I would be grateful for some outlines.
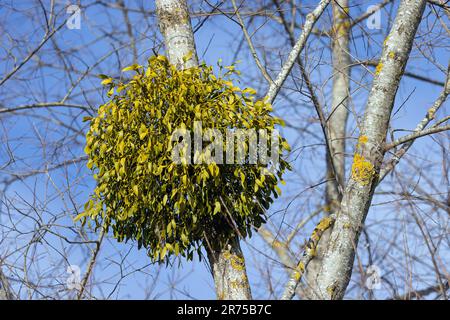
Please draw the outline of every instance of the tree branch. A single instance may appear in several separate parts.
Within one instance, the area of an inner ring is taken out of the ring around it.
[[[232,4],[235,11],[236,16],[239,22],[249,47],[251,53],[254,59],[257,66],[261,72],[263,76],[267,81],[269,85],[273,85],[273,81],[269,74],[268,74],[266,70],[261,63],[259,59],[252,41],[250,36],[248,33],[247,29],[236,5],[236,4],[235,0],[232,0]]]
[[[282,67],[276,79],[270,86],[266,96],[268,102],[273,103],[277,95],[288,76],[297,58],[302,51],[311,32],[315,24],[331,0],[321,0],[319,4],[312,12],[307,15],[306,20],[302,33],[290,53],[286,61]]]
[[[332,227],[335,219],[332,215],[327,217],[323,218],[315,228],[311,236],[306,245],[306,247],[300,260],[293,271],[282,296],[280,300],[290,300],[294,297],[296,289],[308,265],[313,258],[316,254],[316,249],[320,239],[325,231]]]

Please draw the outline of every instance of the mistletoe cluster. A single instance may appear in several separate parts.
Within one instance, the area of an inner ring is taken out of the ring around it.
[[[195,121],[201,121],[204,127],[217,129],[225,135],[225,131],[231,129],[266,129],[270,134],[282,121],[270,114],[271,106],[263,100],[256,100],[255,90],[248,88],[242,90],[233,84],[231,76],[237,73],[232,65],[224,68],[219,65],[219,76],[215,76],[212,66],[202,65],[180,71],[163,56],[150,57],[148,66],[133,65],[122,70],[134,72],[128,81],[121,81],[102,75],[102,84],[107,86],[109,101],[99,107],[97,116],[89,119],[90,127],[86,137],[85,152],[89,159],[87,165],[94,173],[96,187],[83,211],[76,219],[91,220],[112,229],[118,241],[137,240],[139,248],[145,247],[153,261],[162,261],[172,255],[181,255],[190,259],[212,236],[214,242],[226,240],[237,233],[245,237],[251,234],[251,228],[257,228],[265,221],[264,212],[280,191],[277,185],[289,164],[280,156],[290,147],[283,138],[279,138],[279,150],[280,160],[273,172],[268,174],[265,165],[245,163],[233,164],[207,163],[191,164],[178,164],[173,161],[172,151],[177,141],[172,141],[172,135],[178,127],[192,132]],[[248,150],[249,139],[240,142]],[[223,150],[214,152],[225,152],[227,145],[223,143]]]

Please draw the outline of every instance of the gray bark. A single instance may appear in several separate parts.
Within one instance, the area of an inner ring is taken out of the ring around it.
[[[14,298],[9,285],[9,282],[4,274],[1,269],[1,265],[0,268],[0,300],[13,300]]]
[[[330,116],[327,122],[329,144],[332,155],[326,154],[327,172],[327,180],[325,194],[326,209],[326,214],[333,214],[338,211],[341,200],[340,186],[344,185],[345,175],[345,149],[346,127],[348,116],[348,103],[350,88],[350,72],[351,58],[349,54],[349,43],[350,21],[348,13],[349,5],[349,0],[337,0],[333,2],[333,26],[331,34],[332,46],[333,77],[332,94],[332,103]],[[305,296],[310,299],[315,297],[312,291],[316,291],[318,273],[330,236],[332,228],[323,233],[317,248],[315,258],[311,261],[307,269],[306,276],[306,283]],[[330,158],[334,159],[332,165]]]
[[[224,246],[212,247],[207,247],[208,260],[209,260],[215,284],[216,293],[218,300],[252,300],[251,292],[246,271],[246,267],[244,257],[240,246],[238,237],[237,236],[230,240],[228,244]]]
[[[348,115],[348,104],[350,89],[350,69],[351,61],[349,53],[349,42],[350,20],[347,12],[349,7],[348,0],[338,0],[333,2],[333,17],[334,23],[332,41],[333,74],[332,103],[331,113],[328,120],[329,136],[336,176],[332,175],[333,171],[330,167],[330,161],[327,160],[327,171],[330,179],[327,184],[326,199],[328,205],[333,209],[336,203],[340,202],[340,198],[339,185],[344,185],[345,173],[345,160],[344,156],[345,150],[346,126]]]
[[[180,68],[186,68],[193,67],[198,65],[198,59],[196,53],[194,37],[191,24],[187,5],[185,0],[156,0],[156,6],[160,29],[164,39],[167,57],[171,63],[176,65]],[[210,242],[206,248],[215,284],[217,299],[234,300],[240,300],[251,299],[251,294],[246,270],[244,257],[240,247],[237,235],[226,245],[221,246]],[[192,53],[192,57],[188,61],[184,62],[182,58]]]
[[[411,50],[414,38],[424,10],[426,1],[414,0],[402,0],[390,33],[385,41],[380,61],[375,74],[371,91],[369,95],[360,136],[365,138],[358,144],[352,168],[356,170],[350,178],[344,192],[340,210],[337,215],[335,223],[326,252],[323,259],[317,280],[317,287],[316,298],[327,299],[342,299],[350,279],[359,236],[371,202],[384,154],[383,146],[385,141],[391,113],[399,83]]]
[[[334,217],[324,217],[321,221],[316,227],[313,232],[306,245],[303,254],[295,268],[287,284],[284,292],[280,300],[291,300],[294,296],[298,285],[301,280],[304,273],[310,262],[314,259],[316,250],[317,250],[317,245],[321,238],[324,232],[326,232],[333,225],[334,221]]]

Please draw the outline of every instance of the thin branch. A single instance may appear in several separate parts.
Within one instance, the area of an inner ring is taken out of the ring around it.
[[[289,252],[289,249],[285,242],[280,241],[276,239],[272,233],[265,227],[261,226],[258,230],[258,233],[267,244],[274,250],[284,267],[290,270],[296,267],[295,266],[292,260],[292,258]]]
[[[447,77],[445,85],[441,93],[438,98],[433,105],[428,111],[426,115],[417,126],[414,132],[419,132],[423,131],[426,126],[434,119],[436,113],[444,103],[450,93],[450,65],[449,63]],[[413,145],[414,139],[409,141],[404,145],[396,152],[388,163],[380,173],[380,176],[378,182],[379,183],[385,178],[387,174],[393,170],[400,160],[409,149]]]
[[[404,136],[391,143],[390,143],[385,146],[385,150],[387,151],[398,146],[398,145],[403,144],[407,142],[413,141],[418,138],[421,137],[432,134],[444,131],[450,130],[450,123],[449,125],[432,127],[421,131],[415,132],[411,134]]]
[[[28,62],[44,45],[55,33],[65,25],[66,21],[63,22],[58,28],[54,29],[49,33],[46,33],[41,41],[37,47],[29,53],[27,57],[12,70],[1,80],[0,81],[0,86],[1,86],[8,80]]]
[[[431,286],[427,288],[420,290],[414,290],[400,296],[394,296],[393,298],[387,299],[390,300],[411,300],[413,297],[418,298],[424,297],[430,294],[435,293],[437,293],[441,290],[440,285],[434,285],[436,286]],[[444,290],[448,291],[449,289],[449,285],[448,280],[445,285],[445,286]]]
[[[235,0],[232,0],[233,7],[235,11],[235,14],[239,22],[249,47],[251,53],[254,59],[257,66],[260,70],[263,76],[267,81],[271,86],[274,82],[268,73],[261,63],[259,59],[253,43],[242,18],[236,5],[236,4]]]
[[[47,102],[43,103],[39,103],[24,105],[22,105],[10,108],[1,108],[0,110],[0,114],[5,113],[9,113],[23,110],[39,108],[58,107],[64,107],[81,109],[87,111],[89,110],[89,108],[85,106],[76,104],[72,104],[59,102]]]
[[[352,20],[351,23],[350,27],[353,27],[363,21],[368,18],[376,12],[380,10],[388,4],[394,1],[392,0],[384,0],[384,1],[373,7],[373,10],[365,12],[365,13],[358,17]]]
[[[3,273],[1,269],[2,264],[0,262],[0,300],[13,300],[14,298],[14,296],[11,290],[11,288],[8,280],[4,274]]]
[[[306,17],[306,19],[302,33],[299,38],[295,45],[289,54],[287,59],[274,82],[270,86],[266,96],[268,102],[271,103],[274,101],[283,84],[287,78],[297,58],[302,51],[313,28],[315,24],[331,0],[321,0],[318,6],[310,13]]]
[[[445,82],[444,82],[426,77],[412,72],[406,71],[405,71],[403,75],[404,76],[418,80],[429,83],[435,85],[443,87],[445,86]],[[372,60],[365,60],[367,61],[358,62],[354,62],[351,66],[362,65],[371,66],[375,67],[378,65],[378,61]]]
[[[436,0],[428,0],[429,3],[433,5],[439,6],[440,7],[446,11],[450,11],[450,6],[445,3],[448,3],[448,0],[440,0],[442,1]]]
[[[86,273],[81,283],[81,286],[76,299],[80,300],[83,296],[87,283],[88,280],[93,271],[94,266],[105,234],[105,226],[102,226],[102,228],[97,241],[96,242],[96,246],[92,253],[91,259],[90,259]]]

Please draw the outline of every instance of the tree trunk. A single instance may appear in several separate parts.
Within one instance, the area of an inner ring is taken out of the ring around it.
[[[9,282],[6,277],[3,273],[1,269],[1,263],[0,265],[0,300],[13,300],[14,298],[11,292],[11,289],[9,285]]]
[[[186,1],[184,0],[179,1],[175,0],[156,0],[156,5],[159,27],[164,39],[166,54],[170,62],[180,68],[187,68],[197,66],[198,62],[196,51],[195,42]],[[192,57],[188,61],[184,62],[182,58],[192,52]]]
[[[198,65],[198,59],[196,53],[194,37],[191,24],[187,5],[185,0],[156,0],[156,6],[160,29],[164,39],[166,51],[170,63],[177,65],[180,68],[186,68],[193,67]],[[251,294],[246,271],[245,262],[242,251],[240,247],[237,235],[227,245],[220,247],[213,243],[206,248],[215,284],[217,299],[235,300],[240,299],[251,299]],[[182,58],[192,53],[192,56],[188,61],[184,62]]]
[[[208,247],[206,248],[213,275],[217,297],[220,300],[251,300],[252,298],[246,270],[244,257],[239,244],[239,239],[237,236],[229,241],[229,244],[223,247]]]
[[[352,174],[345,189],[340,210],[337,215],[334,227],[322,262],[317,280],[317,289],[316,298],[329,299],[342,299],[350,279],[356,250],[360,233],[370,206],[384,154],[384,145],[397,90],[412,47],[413,41],[424,10],[426,1],[422,0],[402,0],[399,6],[397,14],[392,28],[384,43],[381,58],[376,70],[371,91],[368,100],[359,140],[354,156],[352,168]]]
[[[332,47],[333,76],[331,113],[327,123],[329,144],[332,151],[333,165],[327,150],[326,158],[327,168],[327,180],[325,193],[326,215],[336,213],[339,209],[341,198],[339,188],[344,185],[345,177],[345,163],[346,127],[348,116],[348,103],[350,92],[350,71],[351,59],[349,53],[349,41],[350,21],[348,13],[349,7],[349,0],[337,0],[332,2],[333,10]],[[315,296],[313,292],[317,290],[317,279],[318,273],[330,236],[332,228],[324,232],[317,247],[316,256],[310,263],[307,269],[305,294],[306,298],[311,299]]]

